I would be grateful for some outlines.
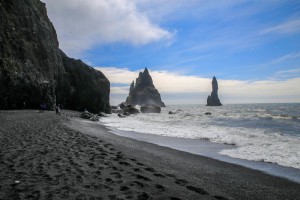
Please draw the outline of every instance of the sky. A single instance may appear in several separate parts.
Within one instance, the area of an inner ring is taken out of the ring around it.
[[[148,67],[156,87],[159,91],[163,101],[167,104],[206,104],[206,97],[210,94],[212,77],[216,75],[219,85],[219,96],[223,104],[242,103],[277,103],[300,102],[300,0],[295,0],[42,0],[46,5],[49,17],[56,29],[61,49],[69,56],[80,59],[96,69],[102,71],[111,82],[111,104],[116,105],[126,100],[129,90],[129,84],[137,78],[139,72]]]

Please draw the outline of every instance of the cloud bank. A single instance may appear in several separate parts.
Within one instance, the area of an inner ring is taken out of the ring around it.
[[[295,102],[300,102],[300,92],[299,88],[300,82],[300,78],[292,78],[284,80],[268,80],[254,81],[232,80],[223,80],[219,78],[218,80],[219,84],[219,95],[222,103],[272,103]],[[203,78],[196,76],[181,75],[166,71],[155,71],[149,70],[156,87],[162,95],[162,99],[168,104],[186,103],[193,104],[202,104],[206,103],[206,99],[211,91],[211,78]],[[130,83],[137,78],[139,71],[143,70],[132,71],[125,68],[122,69],[113,67],[98,67],[95,68],[103,72],[110,81],[112,85],[117,84],[121,85],[111,87],[111,100],[112,104],[117,104],[125,100],[128,94]]]
[[[151,22],[149,18],[143,13],[138,10],[134,2],[130,0],[88,0],[84,1],[80,0],[43,0],[46,4],[50,18],[56,28],[60,44],[60,48],[72,56],[77,56],[84,51],[87,50],[96,45],[118,42],[126,42],[135,45],[144,45],[153,42],[165,39],[168,39],[172,37],[172,33]]]

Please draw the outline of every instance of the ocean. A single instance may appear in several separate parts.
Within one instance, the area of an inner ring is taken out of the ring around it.
[[[126,131],[163,136],[171,138],[187,138],[193,140],[201,140],[224,145],[231,148],[221,148],[217,153],[224,156],[241,159],[271,163],[274,163],[281,166],[290,167],[300,169],[300,104],[234,104],[230,105],[224,105],[220,107],[207,107],[204,105],[174,105],[163,108],[161,114],[144,114],[132,115],[125,118],[120,118],[115,114],[108,115],[108,117],[101,118],[101,122],[107,126],[115,128],[122,131]],[[170,110],[173,114],[169,114]]]

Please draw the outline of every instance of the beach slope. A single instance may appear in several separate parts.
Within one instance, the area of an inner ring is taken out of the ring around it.
[[[40,113],[36,111],[29,110],[27,111],[0,111],[0,199],[174,199],[300,199],[300,185],[284,179],[264,174],[260,172],[235,165],[218,161],[208,158],[118,136],[111,133],[102,124],[56,114],[52,111]],[[77,116],[79,113],[69,111],[69,116]]]

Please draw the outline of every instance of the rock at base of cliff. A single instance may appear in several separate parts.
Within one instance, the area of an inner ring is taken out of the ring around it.
[[[88,119],[92,121],[99,121],[100,117],[101,116],[97,115],[91,113],[87,111],[85,111],[81,113],[80,116],[80,117],[84,119]]]

